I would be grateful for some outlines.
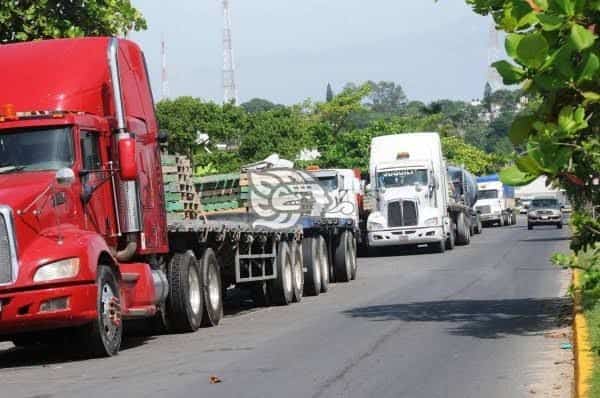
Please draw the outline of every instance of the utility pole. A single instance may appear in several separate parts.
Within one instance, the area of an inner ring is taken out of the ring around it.
[[[161,89],[162,99],[164,100],[169,98],[169,88],[168,81],[166,51],[166,45],[164,35],[162,35],[161,40],[161,57],[162,61],[161,72]]]
[[[224,20],[223,37],[223,55],[224,59],[223,70],[223,82],[224,102],[238,104],[238,94],[235,79],[235,72],[232,41],[231,26],[231,21],[229,4],[229,0],[222,0]]]

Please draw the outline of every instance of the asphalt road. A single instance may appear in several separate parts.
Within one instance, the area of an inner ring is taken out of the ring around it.
[[[531,386],[548,379],[546,371],[553,361],[546,351],[549,341],[543,334],[555,327],[561,312],[568,312],[568,300],[560,297],[566,274],[549,264],[548,258],[555,251],[566,250],[568,231],[549,227],[527,231],[522,220],[519,226],[486,229],[467,247],[459,247],[443,255],[411,252],[387,253],[380,257],[359,259],[359,279],[351,284],[335,284],[328,293],[288,307],[253,309],[243,302],[241,308],[229,308],[230,313],[219,327],[201,330],[195,334],[128,338],[119,357],[98,360],[79,360],[66,353],[51,349],[19,350],[5,346],[0,347],[0,397],[227,397],[395,397],[426,398],[511,397],[532,396]],[[221,382],[215,385],[209,382],[210,376],[217,376]]]

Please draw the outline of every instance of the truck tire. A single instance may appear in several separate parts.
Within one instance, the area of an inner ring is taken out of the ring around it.
[[[319,237],[305,237],[302,241],[302,247],[304,266],[306,270],[304,281],[304,289],[306,295],[317,296],[321,293],[321,262],[320,264],[321,256],[319,250]]]
[[[450,233],[448,238],[446,241],[446,248],[449,250],[453,250],[455,246],[456,237],[456,233],[455,228],[456,227],[454,223],[452,223]]]
[[[457,231],[456,238],[456,245],[468,245],[470,242],[470,230],[466,220],[465,214],[462,212],[458,214],[457,220],[456,231]]]
[[[303,255],[302,248],[300,243],[294,240],[291,244],[292,261],[293,281],[293,302],[300,302],[302,298],[304,289],[304,270]]]
[[[557,227],[557,229],[562,229],[563,227],[563,223],[561,222],[556,225]]]
[[[202,273],[200,265],[192,251],[174,254],[168,265],[169,294],[167,298],[165,307],[167,323],[171,332],[192,332],[197,330],[201,326],[203,318],[203,302]]]
[[[517,223],[517,215],[513,212],[511,215],[511,225],[516,225]]]
[[[431,247],[434,253],[444,253],[446,250],[446,241],[445,239],[439,242],[429,244],[429,247]]]
[[[109,265],[98,265],[97,272],[96,284],[98,288],[96,304],[97,308],[97,318],[92,322],[81,329],[82,344],[84,349],[93,357],[110,357],[118,354],[121,345],[123,328],[123,324],[121,316],[121,301],[119,284],[114,270]]]
[[[481,219],[479,214],[477,214],[476,218],[475,233],[477,234],[481,234],[483,229],[483,227]]]
[[[357,240],[355,236],[353,234],[351,241],[352,264],[351,280],[356,280],[357,276],[358,264],[357,259],[358,255]]]
[[[323,236],[319,236],[318,239],[319,250],[318,251],[320,258],[319,262],[321,266],[321,293],[326,293],[328,290],[330,281],[330,277],[329,256],[327,244]]]
[[[202,278],[202,285],[204,308],[202,319],[202,326],[217,326],[223,316],[223,305],[222,288],[221,275],[216,255],[212,248],[208,248],[204,252],[200,261],[200,265]]]
[[[278,243],[276,260],[277,278],[270,281],[271,298],[274,304],[279,305],[289,305],[293,299],[293,281],[292,260],[288,242],[282,241]]]
[[[348,282],[351,280],[352,272],[352,260],[351,245],[350,240],[354,238],[349,231],[343,231],[337,243],[334,255],[334,269],[336,282]]]
[[[271,305],[271,294],[269,290],[269,284],[265,281],[261,281],[251,286],[250,291],[251,296],[254,303],[257,307],[267,307]]]

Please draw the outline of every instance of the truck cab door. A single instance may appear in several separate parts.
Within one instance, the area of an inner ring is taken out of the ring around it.
[[[106,153],[102,154],[101,137],[98,132],[89,130],[80,130],[80,146],[82,162],[82,169],[84,172],[81,177],[84,220],[85,224],[85,229],[95,231],[104,236],[110,235],[116,233],[114,222],[113,208],[110,179],[110,174],[104,167],[107,157]]]

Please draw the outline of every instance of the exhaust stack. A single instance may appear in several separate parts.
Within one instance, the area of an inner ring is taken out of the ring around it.
[[[141,231],[141,224],[139,194],[137,181],[122,181],[119,177],[118,212],[121,232],[127,234]],[[111,78],[117,124],[117,132],[115,135],[115,148],[119,148],[118,141],[129,138],[131,136],[127,129],[121,86],[118,61],[118,51],[119,43],[117,38],[111,38],[109,42],[108,51],[108,60]]]

